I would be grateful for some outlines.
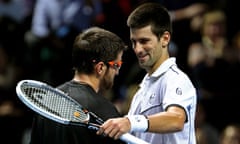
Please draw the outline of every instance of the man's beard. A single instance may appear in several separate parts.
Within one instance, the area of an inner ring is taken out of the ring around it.
[[[104,92],[112,88],[113,86],[113,82],[112,80],[111,82],[109,78],[105,76],[101,82],[100,85],[100,91],[103,92]]]

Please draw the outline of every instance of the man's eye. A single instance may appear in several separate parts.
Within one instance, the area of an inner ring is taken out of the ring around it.
[[[140,40],[139,43],[144,44],[145,44],[149,41],[144,39],[142,40]]]

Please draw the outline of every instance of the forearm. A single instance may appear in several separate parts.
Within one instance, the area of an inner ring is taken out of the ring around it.
[[[177,107],[173,106],[175,107],[170,107],[166,110],[168,111],[158,113],[151,115],[147,116],[146,118],[143,116],[138,119],[134,121],[134,119],[135,115],[131,116],[131,115],[127,117],[129,118],[130,116],[130,124],[131,131],[146,132],[144,131],[159,133],[164,133],[180,131],[183,129],[185,121],[186,121],[187,117],[184,109],[179,107]],[[146,126],[146,122],[148,125]],[[147,127],[146,131],[145,129]]]
[[[185,112],[182,108],[176,107],[171,107],[170,109],[169,107],[167,112],[161,112],[150,116],[138,115],[129,115],[125,117],[121,118],[115,118],[107,120],[100,128],[97,134],[102,134],[107,135],[116,139],[117,139],[123,134],[129,132],[147,132],[164,133],[181,131],[183,129],[184,123],[186,120],[186,116]]]
[[[148,132],[163,133],[173,132],[180,131],[183,129],[184,123],[184,118],[180,115],[173,113],[163,112],[154,115],[148,116],[149,124],[148,128]]]

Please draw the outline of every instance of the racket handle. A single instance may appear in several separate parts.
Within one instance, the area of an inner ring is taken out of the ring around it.
[[[132,135],[128,133],[125,134],[124,134],[119,138],[122,140],[126,142],[128,142],[128,144],[151,144],[143,140]]]

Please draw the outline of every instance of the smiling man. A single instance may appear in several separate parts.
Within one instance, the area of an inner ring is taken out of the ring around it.
[[[196,104],[197,98],[196,91],[192,83],[187,75],[183,71],[178,68],[174,57],[170,57],[168,50],[172,32],[172,26],[169,14],[165,7],[157,3],[144,3],[133,11],[128,18],[127,23],[130,29],[130,39],[132,43],[132,47],[138,59],[139,64],[147,73],[139,86],[139,89],[134,96],[127,117],[110,119],[103,124],[97,134],[104,134],[117,139],[123,134],[127,132],[130,132],[136,136],[152,144],[196,144],[194,121],[195,119]]]

